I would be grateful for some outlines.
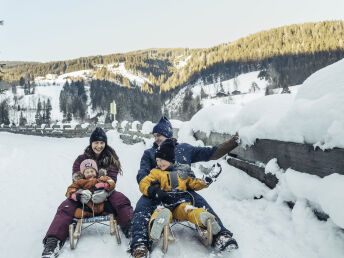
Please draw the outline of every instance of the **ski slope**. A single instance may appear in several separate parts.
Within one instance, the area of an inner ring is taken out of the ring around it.
[[[215,254],[200,244],[191,230],[180,226],[173,228],[177,238],[177,242],[169,246],[169,252],[163,257],[185,257],[189,258],[208,257],[255,258],[301,258],[344,257],[344,232],[329,219],[326,223],[316,219],[306,201],[302,199],[297,199],[294,209],[290,210],[279,196],[278,189],[272,191],[259,182],[237,169],[226,164],[225,160],[221,160],[223,171],[218,181],[213,183],[208,189],[203,190],[199,193],[209,202],[228,228],[232,231],[241,249],[230,254]],[[1,179],[0,196],[2,211],[0,215],[0,243],[1,257],[13,258],[24,257],[29,258],[40,257],[43,248],[42,240],[52,220],[58,206],[64,200],[67,187],[71,182],[71,170],[74,159],[81,153],[89,142],[89,138],[66,139],[19,135],[0,132],[0,149]],[[99,225],[91,227],[82,237],[76,249],[71,251],[67,241],[61,252],[60,258],[111,257],[127,257],[128,241],[122,236],[122,244],[118,247],[114,238],[109,235],[107,229]],[[128,145],[122,143],[116,131],[108,131],[108,142],[117,152],[123,167],[124,175],[118,177],[117,190],[126,194],[135,206],[140,194],[135,178],[143,151],[153,143]],[[162,257],[160,249],[156,247],[151,257]],[[200,175],[198,166],[195,166],[196,174]],[[258,200],[253,199],[262,195],[264,197]],[[211,165],[210,161],[202,165]]]

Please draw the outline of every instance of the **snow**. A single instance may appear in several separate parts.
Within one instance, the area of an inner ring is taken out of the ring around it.
[[[209,134],[212,131],[233,134],[238,131],[243,144],[252,145],[257,138],[266,139],[270,139],[300,143],[309,143],[324,149],[330,149],[336,147],[344,148],[344,142],[344,59],[335,63],[318,71],[312,75],[300,86],[298,90],[290,94],[279,94],[262,97],[244,104],[225,104],[213,106],[208,106],[199,111],[191,120],[190,128],[195,131],[200,130]]]
[[[35,86],[35,94],[25,95],[23,87],[17,85],[17,93],[16,95],[17,101],[14,100],[14,94],[10,91],[6,91],[5,95],[0,95],[0,102],[7,98],[8,104],[13,107],[10,111],[9,114],[10,121],[18,125],[21,111],[17,111],[17,107],[20,106],[22,110],[24,108],[28,110],[23,111],[23,115],[27,120],[29,124],[35,123],[35,117],[37,110],[36,110],[39,99],[43,106],[43,101],[47,102],[48,99],[50,99],[52,107],[51,114],[51,121],[59,120],[60,122],[63,118],[63,114],[60,112],[59,101],[59,96],[61,91],[63,87],[63,84],[58,84],[49,86],[45,85],[46,86]]]
[[[141,123],[139,121],[135,121],[133,122],[132,122],[131,126],[130,131],[137,132],[138,131],[138,127]]]
[[[204,81],[199,81],[194,84],[187,87],[182,88],[172,100],[168,100],[164,105],[164,110],[170,113],[178,109],[182,104],[187,88],[191,89],[193,94],[193,98],[196,98],[197,96],[201,96],[201,88],[207,96],[206,98],[202,98],[201,101],[202,107],[208,107],[213,105],[222,104],[231,104],[244,105],[249,102],[265,95],[265,89],[268,84],[268,81],[258,78],[259,71],[242,74],[232,79],[228,80],[222,81],[218,78],[215,83],[205,85]],[[231,95],[225,97],[215,96],[219,92]],[[252,92],[252,83],[255,82],[259,88]],[[241,91],[239,95],[232,95],[233,91],[237,91]],[[295,92],[295,86],[294,89]]]
[[[107,69],[112,72],[116,74],[120,74],[124,77],[129,79],[131,83],[133,83],[140,87],[146,82],[149,82],[149,80],[143,76],[138,76],[127,70],[126,70],[124,62],[122,62],[117,65],[119,66],[114,68],[114,64],[111,64],[107,65]]]
[[[168,252],[164,257],[186,257],[190,258],[207,257],[256,258],[290,258],[319,258],[332,257],[337,258],[344,257],[344,232],[334,223],[342,223],[343,215],[338,204],[343,202],[343,177],[335,174],[326,178],[320,179],[288,170],[284,173],[285,180],[281,180],[277,188],[271,191],[266,186],[239,170],[228,165],[225,160],[220,160],[223,170],[217,181],[208,188],[199,192],[211,205],[225,224],[233,233],[241,249],[230,254],[215,254],[199,243],[194,232],[190,229],[179,225],[172,227],[177,240],[169,246]],[[64,194],[71,181],[71,169],[74,159],[88,146],[89,138],[76,138],[72,139],[19,135],[0,132],[0,163],[2,167],[2,182],[0,190],[2,211],[0,215],[0,248],[2,257],[39,257],[43,249],[41,242],[52,220],[58,206],[65,198]],[[108,229],[101,225],[97,225],[90,228],[83,234],[77,248],[71,252],[68,241],[63,248],[60,257],[97,257],[101,249],[101,257],[127,257],[128,240],[121,234],[122,242],[119,246],[115,244],[115,239],[108,234]],[[121,141],[117,132],[113,130],[107,132],[108,144],[115,148],[123,167],[124,175],[119,177],[116,189],[126,194],[134,206],[141,195],[136,180],[136,175],[144,149],[151,147],[142,143],[127,145]],[[307,200],[322,207],[332,217],[326,222],[317,220],[312,212],[312,208]],[[290,210],[282,201],[292,196],[296,202],[294,209]],[[153,250],[152,257],[163,257],[159,247]],[[199,164],[192,166],[197,176],[201,176]],[[280,169],[271,162],[270,172]],[[185,134],[185,140],[190,143],[193,136]],[[200,164],[210,167],[214,163],[208,162]],[[255,201],[253,197],[265,196]],[[182,127],[191,125],[184,122]]]
[[[175,64],[176,65],[174,65],[176,69],[180,69],[184,67],[187,63],[189,59],[190,60],[192,56],[193,55],[190,55],[186,57],[184,58],[186,59],[180,59],[184,56],[181,55],[181,56],[176,57]]]
[[[154,124],[150,121],[145,121],[142,126],[142,128],[141,132],[144,134],[151,134],[153,130],[153,127],[156,125]]]

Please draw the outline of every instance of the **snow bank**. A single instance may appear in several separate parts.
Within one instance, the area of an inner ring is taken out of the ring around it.
[[[308,78],[300,87],[297,93],[289,94],[283,94],[268,96],[249,102],[244,106],[238,105],[224,104],[216,106],[211,106],[201,109],[191,120],[191,127],[195,130],[201,130],[208,133],[215,131],[222,133],[228,133],[232,134],[238,131],[243,143],[251,146],[257,138],[271,139],[301,143],[310,143],[325,149],[336,147],[344,148],[344,59],[320,70]]]
[[[154,125],[151,121],[147,121],[143,123],[141,132],[144,134],[151,134],[154,126],[155,124]]]
[[[278,165],[276,159],[272,159],[267,164],[265,168],[265,172],[275,174],[279,181],[275,191],[277,191],[280,198],[284,200],[297,202],[295,201],[305,200],[309,201],[315,208],[319,209],[328,214],[335,224],[344,229],[344,176],[336,173],[330,175],[323,178],[317,176],[299,172],[292,169],[288,169],[284,172]]]

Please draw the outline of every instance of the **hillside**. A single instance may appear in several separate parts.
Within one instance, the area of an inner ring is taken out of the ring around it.
[[[92,78],[110,80],[124,86],[137,86],[133,81],[127,78],[125,74],[113,72],[122,64],[125,69],[134,75],[146,78],[143,90],[149,92],[158,91],[165,91],[201,80],[209,84],[216,78],[220,76],[222,80],[230,79],[240,74],[259,70],[265,72],[260,75],[266,77],[276,87],[283,87],[300,84],[312,73],[344,57],[344,21],[325,21],[314,23],[296,24],[259,32],[242,38],[236,41],[205,49],[153,49],[141,50],[127,53],[102,56],[93,56],[64,61],[44,63],[12,63],[5,70],[4,80],[11,82],[19,81],[21,77],[31,79],[49,74],[61,74],[90,69],[93,71]]]
[[[167,113],[172,118],[188,120],[202,107],[214,103],[213,98],[220,99],[224,103],[245,103],[260,96],[281,92],[275,88],[283,88],[283,92],[290,92],[289,87],[302,84],[306,78],[316,71],[337,61],[344,57],[344,21],[327,21],[286,26],[250,35],[233,42],[206,49],[150,49],[104,56],[93,56],[58,62],[41,63],[9,62],[2,79],[12,84],[12,96],[8,89],[6,103],[1,102],[1,123],[24,121],[34,122],[40,96],[36,96],[29,106],[22,100],[30,97],[16,96],[16,92],[22,92],[26,95],[34,94],[35,87],[62,86],[67,82],[77,85],[77,81],[84,81],[86,96],[78,96],[78,91],[66,86],[65,91],[60,87],[56,92],[63,92],[62,97],[67,105],[60,106],[60,100],[54,100],[53,108],[61,108],[63,114],[57,115],[59,122],[62,116],[64,121],[94,121],[99,118],[103,121],[110,120],[109,109],[110,103],[115,100],[118,108],[116,118],[120,120],[141,121],[158,119],[161,113]],[[61,110],[54,110],[53,114],[61,113]],[[41,97],[47,102],[47,97]],[[14,117],[12,120],[5,117]]]

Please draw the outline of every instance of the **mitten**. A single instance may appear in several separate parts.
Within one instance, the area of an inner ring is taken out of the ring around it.
[[[158,201],[163,201],[168,198],[168,194],[167,192],[160,189],[154,186],[150,186],[148,189],[148,197],[152,199],[154,199]]]
[[[220,164],[219,163],[215,163],[217,164],[214,164],[207,175],[203,179],[208,187],[212,182],[216,181],[216,180],[221,173],[222,172],[222,168]]]
[[[75,201],[80,201],[81,194],[76,192],[77,193],[73,193],[71,196],[71,199]]]
[[[81,195],[80,196],[80,197],[79,201],[84,204],[88,203],[90,200],[92,196],[92,193],[88,190],[80,190],[76,193]],[[78,200],[78,197],[77,198]]]
[[[102,182],[95,184],[95,190],[105,189],[106,191],[109,187],[109,184],[105,182]]]
[[[93,203],[96,204],[102,203],[106,201],[108,196],[109,196],[109,192],[105,191],[107,190],[102,189],[101,190],[97,190],[93,193],[92,198]]]

